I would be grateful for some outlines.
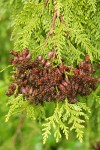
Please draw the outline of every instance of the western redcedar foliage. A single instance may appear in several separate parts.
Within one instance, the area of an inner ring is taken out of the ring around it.
[[[83,59],[86,53],[88,53],[90,57],[91,62],[95,64],[95,66],[99,63],[100,59],[100,35],[99,37],[100,29],[100,4],[99,0],[38,0],[11,0],[6,4],[9,4],[12,11],[11,21],[12,31],[11,39],[14,43],[14,50],[22,52],[21,51],[28,47],[33,59],[34,59],[41,54],[45,57],[47,57],[49,51],[57,51],[57,58],[56,63],[59,64],[61,63],[61,59],[63,56],[67,65],[75,66],[79,64]],[[85,132],[84,136],[86,141],[91,140],[88,133],[93,132],[92,136],[99,140],[100,136],[100,118],[99,120],[100,112],[100,84],[97,88],[90,96],[84,97],[78,97],[79,101],[74,104],[68,104],[67,99],[63,102],[50,104],[50,105],[54,111],[48,116],[46,113],[47,103],[44,107],[31,105],[26,101],[24,101],[22,94],[15,98],[13,97],[8,103],[11,105],[8,113],[6,119],[7,122],[9,118],[14,112],[21,112],[25,111],[28,117],[41,120],[43,124],[43,143],[45,143],[48,137],[51,133],[52,127],[57,143],[61,137],[61,129],[68,140],[69,131],[73,129],[81,142],[83,138],[83,130]],[[100,70],[95,75],[96,77],[100,76]]]

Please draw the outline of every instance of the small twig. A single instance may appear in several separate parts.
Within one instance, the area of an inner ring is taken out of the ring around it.
[[[4,71],[10,67],[14,66],[12,65],[10,65],[4,68],[5,69],[0,70],[0,73]]]
[[[63,25],[67,26],[62,15],[60,14],[59,18],[62,24],[65,24]],[[69,34],[68,31],[66,31],[66,35],[67,39]]]
[[[17,141],[16,141],[18,136],[21,132],[21,129],[25,119],[25,114],[23,113],[20,118],[18,124],[17,129],[14,136],[14,145],[15,145]]]
[[[55,22],[57,16],[57,12],[55,10],[53,17],[50,29],[47,35],[46,39],[44,43],[44,48],[46,45],[48,40],[52,30],[54,30]]]
[[[44,46],[42,47],[45,47],[49,38],[51,34],[51,30],[52,31],[52,36],[54,36],[54,32],[52,30],[54,30],[55,23],[57,15],[57,11],[55,10],[56,0],[53,0],[54,6],[54,12],[53,16],[52,21],[49,32],[48,33],[44,42]],[[44,5],[46,6],[49,0],[46,0]]]
[[[46,37],[46,39],[44,43],[44,46],[42,47],[45,47],[50,36],[52,30],[54,30],[55,22],[57,16],[57,12],[54,8],[54,13],[51,25],[50,29]],[[66,24],[62,15],[61,13],[59,16],[59,18],[62,24],[64,24],[66,27]],[[44,5],[46,6],[49,0],[46,0]],[[66,38],[67,36],[67,39],[69,34],[67,30],[66,32]],[[54,0],[54,7],[56,4],[56,0]],[[52,37],[54,37],[54,32],[52,32]],[[56,49],[55,45],[54,48],[55,49]]]
[[[53,43],[54,47],[54,51],[56,51],[56,46],[54,42]],[[55,34],[54,33],[53,31],[52,35],[52,39],[53,39]]]
[[[44,7],[46,7],[49,1],[50,0],[46,0],[44,4]]]
[[[65,24],[65,22],[62,15],[60,14],[59,18],[62,23]]]

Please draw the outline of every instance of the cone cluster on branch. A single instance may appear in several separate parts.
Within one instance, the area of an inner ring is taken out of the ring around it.
[[[7,94],[5,95],[10,96],[16,93],[17,95],[20,94],[24,94],[22,95],[28,99],[26,100],[28,100],[36,105],[40,104],[44,105],[44,101],[64,101],[67,97],[70,103],[74,103],[77,101],[76,96],[77,98],[77,94],[79,94],[83,96],[88,95],[96,88],[96,84],[99,80],[97,78],[93,78],[92,74],[96,71],[93,69],[92,63],[91,65],[88,54],[86,54],[85,59],[84,61],[79,64],[76,68],[72,68],[71,66],[64,65],[64,61],[62,58],[62,63],[55,67],[54,66],[52,60],[56,58],[58,53],[50,51],[46,60],[41,55],[37,57],[33,62],[31,59],[32,57],[27,48],[23,52],[19,53],[15,52],[11,50],[10,52],[14,57],[15,58],[10,61],[15,67],[15,75],[14,73],[12,77],[13,79],[13,83],[9,85]],[[70,71],[73,72],[73,75],[70,74]]]

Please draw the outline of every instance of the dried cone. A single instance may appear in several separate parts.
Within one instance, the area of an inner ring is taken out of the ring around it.
[[[13,82],[15,83],[10,84],[8,88],[8,93],[7,91],[6,95],[9,96],[13,95],[16,89],[17,86],[18,88],[17,95],[19,94],[23,94],[23,96],[27,98],[30,102],[35,104],[36,105],[40,104],[43,105],[45,100],[46,101],[64,101],[67,97],[70,103],[76,103],[77,99],[77,94],[79,94],[83,96],[88,95],[95,89],[97,81],[98,82],[100,82],[100,78],[93,78],[92,75],[94,72],[93,66],[90,62],[88,54],[86,54],[85,59],[83,62],[81,62],[77,68],[73,68],[70,66],[64,65],[64,59],[62,59],[62,64],[60,64],[56,67],[54,69],[51,59],[55,59],[57,55],[55,51],[53,52],[49,52],[47,59],[44,59],[40,54],[34,61],[30,61],[32,57],[27,48],[23,52],[19,53],[15,52],[11,50],[10,53],[15,57],[9,62],[14,65],[16,69],[15,68],[16,73],[13,76]],[[69,75],[69,71],[73,69],[73,75]],[[67,79],[65,73],[67,73],[68,78]]]

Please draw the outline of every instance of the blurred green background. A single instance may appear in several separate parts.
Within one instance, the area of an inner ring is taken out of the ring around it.
[[[0,74],[0,150],[74,150],[78,149],[81,150],[85,150],[84,145],[85,145],[84,141],[83,144],[81,143],[75,138],[74,133],[71,133],[71,134],[68,141],[64,138],[66,137],[62,137],[59,143],[56,143],[54,137],[51,135],[48,140],[46,144],[47,145],[43,145],[42,142],[42,141],[41,122],[40,124],[29,119],[25,118],[24,114],[20,115],[14,115],[16,116],[10,118],[9,122],[6,123],[5,121],[5,117],[7,113],[9,108],[7,105],[8,100],[9,100],[7,96],[6,98],[5,92],[7,91],[7,87],[9,83],[10,75],[10,68],[8,68]],[[13,43],[11,40],[11,31],[12,33],[10,15],[9,9],[7,9],[6,4],[4,8],[0,2],[0,71],[9,65],[10,54],[9,56],[9,50],[13,48]]]

